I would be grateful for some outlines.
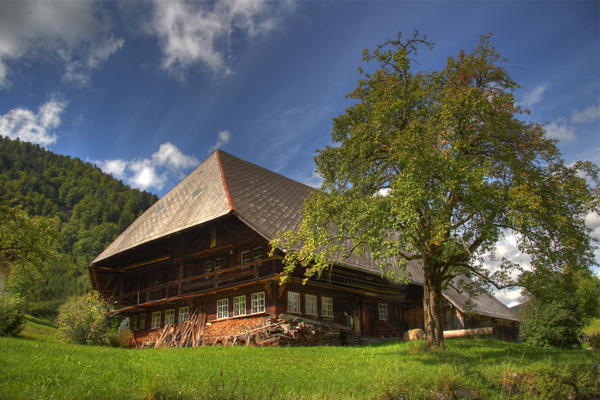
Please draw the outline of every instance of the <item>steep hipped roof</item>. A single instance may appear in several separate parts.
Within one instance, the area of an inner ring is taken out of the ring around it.
[[[301,220],[300,210],[304,200],[313,189],[305,185],[221,151],[217,150],[169,192],[142,215],[94,260],[94,264],[140,245],[205,223],[229,214],[234,214],[247,225],[269,241],[276,238],[278,233],[297,228]],[[485,294],[476,299],[473,310],[478,314],[503,319],[516,320],[514,313],[491,295]],[[382,273],[370,257],[364,256],[359,258],[352,257],[344,261],[344,266],[377,274]],[[447,299],[464,312],[468,298],[450,287],[444,294]],[[420,263],[412,260],[407,267],[414,283],[423,285],[423,271]]]

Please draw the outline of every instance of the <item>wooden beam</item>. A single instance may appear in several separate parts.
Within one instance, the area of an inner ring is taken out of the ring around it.
[[[494,331],[494,327],[484,327],[486,328],[467,329],[455,330],[443,331],[443,338],[453,338],[470,336],[485,335],[493,335]]]

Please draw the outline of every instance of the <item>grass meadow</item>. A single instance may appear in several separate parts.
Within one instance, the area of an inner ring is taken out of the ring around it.
[[[482,338],[446,340],[447,351],[424,351],[421,342],[398,342],[352,347],[270,348],[236,347],[218,347],[140,350],[60,344],[52,324],[30,318],[20,338],[0,338],[0,399],[231,399],[403,399],[454,398],[465,395],[469,398],[492,399],[600,399],[600,375],[596,363],[600,362],[600,352],[596,350],[562,350],[539,348]]]

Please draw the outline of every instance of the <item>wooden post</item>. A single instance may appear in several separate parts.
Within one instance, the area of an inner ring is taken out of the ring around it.
[[[182,295],[181,294],[181,290],[183,275],[183,261],[181,258],[179,261],[179,267],[180,265],[179,271],[178,293],[178,296]]]

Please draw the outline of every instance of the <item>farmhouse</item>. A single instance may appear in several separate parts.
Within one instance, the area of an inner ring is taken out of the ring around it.
[[[218,150],[143,214],[92,262],[89,269],[93,287],[116,302],[119,314],[130,318],[130,325],[138,341],[166,326],[182,324],[198,314],[213,327],[225,322],[248,329],[247,321],[265,321],[268,316],[291,315],[344,327],[351,333],[365,337],[397,337],[409,329],[423,328],[423,273],[417,261],[408,264],[413,281],[405,286],[383,279],[381,272],[369,257],[351,258],[335,266],[321,277],[302,284],[302,270],[281,284],[283,249],[276,249],[274,256],[269,257],[269,242],[280,233],[298,226],[301,217],[299,213],[303,201],[314,189]],[[518,321],[513,312],[489,294],[483,294],[470,303],[467,296],[450,286],[445,292],[446,306],[446,329],[457,329],[493,326],[497,337],[508,340],[516,340]]]

